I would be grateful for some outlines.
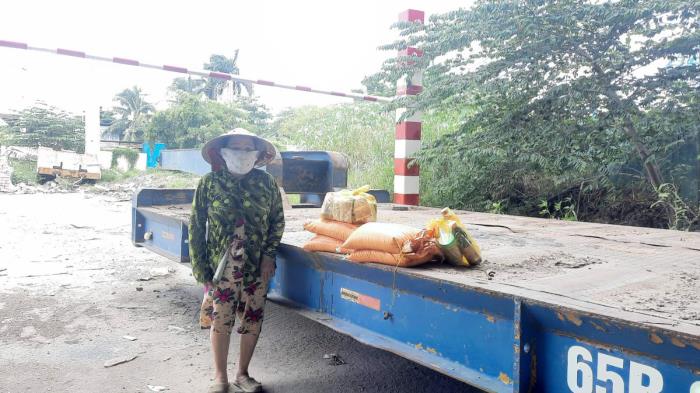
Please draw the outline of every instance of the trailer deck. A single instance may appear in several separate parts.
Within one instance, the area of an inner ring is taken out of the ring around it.
[[[625,318],[632,322],[656,325],[700,335],[700,234],[657,229],[589,223],[584,223],[459,211],[458,214],[483,249],[484,262],[475,268],[459,268],[448,265],[432,263],[418,267],[397,269],[412,275],[529,297],[587,311]],[[303,230],[303,222],[320,217],[320,208],[286,210],[286,227],[283,243],[301,248],[313,235]],[[421,228],[432,218],[439,216],[439,209],[413,207],[406,211],[392,211],[390,204],[379,207],[378,220],[384,222],[399,223]],[[191,204],[147,207],[155,213],[178,219],[187,225]],[[373,265],[381,269],[394,269],[381,265]],[[341,255],[332,256],[343,259]]]
[[[397,268],[375,264],[355,264],[338,255],[306,252],[298,248],[313,235],[302,230],[304,221],[318,217],[320,209],[293,209],[285,212],[287,224],[270,298],[300,309],[301,313],[368,344],[388,350],[488,391],[501,392],[600,392],[619,392],[697,392],[700,384],[700,234],[675,231],[464,212],[458,213],[482,248],[484,262],[476,268],[457,268],[442,264],[429,264],[416,268]],[[168,221],[186,230],[190,207],[185,195],[163,204],[134,203],[139,214]],[[419,228],[438,215],[440,210],[419,207],[397,212],[387,205],[379,207],[378,221],[402,223]]]

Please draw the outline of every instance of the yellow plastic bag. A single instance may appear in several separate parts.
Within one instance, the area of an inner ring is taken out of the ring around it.
[[[321,217],[328,220],[332,220],[354,224],[361,224],[369,222],[375,222],[377,215],[377,208],[375,196],[367,193],[371,187],[364,186],[354,190],[344,190],[326,194],[322,208]]]
[[[448,208],[441,210],[441,217],[430,221],[427,228],[433,233],[448,262],[454,265],[461,266],[473,266],[481,263],[481,249],[462,223],[458,216]]]

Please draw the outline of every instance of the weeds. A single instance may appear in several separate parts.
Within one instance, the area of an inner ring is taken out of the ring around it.
[[[497,214],[505,214],[505,206],[502,201],[498,201],[494,202],[492,201],[488,201],[487,204],[487,211],[488,213]]]
[[[651,205],[651,209],[657,206],[662,206],[666,209],[668,218],[668,228],[678,230],[689,231],[700,221],[700,207],[692,207],[685,203],[678,193],[676,186],[669,183],[664,183],[659,186],[656,191],[658,200]]]
[[[122,172],[115,169],[103,169],[101,172],[101,177],[100,182],[117,182],[133,178],[143,174],[144,173],[133,169],[126,172]]]
[[[540,209],[539,214],[547,218],[568,221],[578,221],[578,217],[576,211],[576,205],[569,196],[552,204],[551,208],[549,201],[542,199],[539,204]]]

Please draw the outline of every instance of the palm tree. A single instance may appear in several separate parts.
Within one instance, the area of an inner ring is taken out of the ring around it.
[[[236,63],[238,58],[239,50],[236,48],[233,58],[228,58],[222,55],[215,54],[210,56],[210,61],[203,66],[207,70],[238,75],[240,70]],[[214,78],[207,78],[203,93],[209,98],[215,100],[220,97],[228,85],[230,81]],[[252,85],[237,81],[232,81],[233,96],[240,96],[242,92],[244,86],[249,97],[252,95]]]
[[[124,90],[115,96],[114,101],[118,103],[114,108],[114,112],[118,117],[107,130],[108,133],[117,132],[120,136],[120,140],[129,141],[136,141],[136,137],[142,137],[148,116],[156,110],[153,105],[145,101],[144,95],[141,89],[135,86],[133,88]]]
[[[175,78],[170,87],[171,90],[176,92],[179,91],[197,95],[203,94],[206,81],[201,78],[193,79],[191,76]]]
[[[174,79],[170,87],[171,90],[177,92],[183,92],[196,95],[205,95],[208,99],[217,100],[221,96],[229,85],[230,81],[211,77],[194,79],[189,76]],[[209,63],[204,63],[204,69],[217,72],[238,75],[240,70],[236,63],[238,58],[239,50],[236,48],[233,58],[228,58],[223,55],[214,54],[210,56]],[[233,96],[240,96],[244,87],[249,97],[253,95],[253,88],[252,84],[237,81],[233,81],[231,86]]]
[[[215,54],[210,56],[210,62],[205,64],[204,67],[207,70],[225,73],[237,74],[239,70],[235,63],[237,59],[237,53],[233,60],[222,55],[217,55]],[[216,100],[223,92],[228,85],[228,81],[215,78],[207,78],[204,89],[204,93],[209,99]]]

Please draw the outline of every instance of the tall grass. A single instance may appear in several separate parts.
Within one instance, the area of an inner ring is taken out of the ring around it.
[[[289,149],[312,150],[324,150],[340,152],[348,156],[349,160],[348,177],[348,186],[352,188],[367,184],[371,187],[393,191],[394,132],[393,115],[382,111],[381,105],[366,103],[359,103],[320,107],[303,107],[294,109],[282,114],[272,127],[273,131],[272,136],[276,141]]]

